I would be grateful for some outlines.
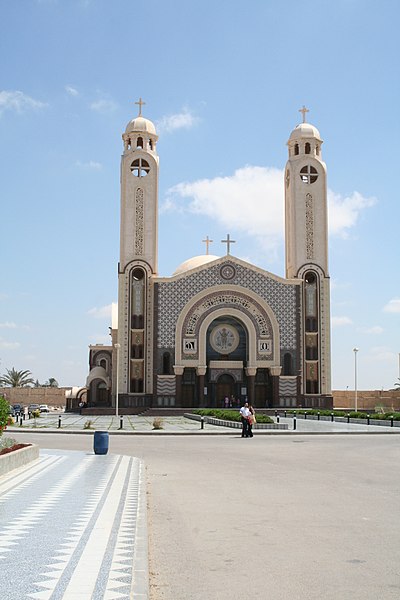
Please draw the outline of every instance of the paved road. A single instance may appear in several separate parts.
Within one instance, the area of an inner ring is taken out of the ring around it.
[[[398,516],[400,505],[398,466],[400,462],[400,439],[397,435],[317,436],[256,436],[252,439],[241,439],[235,431],[231,436],[192,437],[114,436],[110,437],[110,452],[140,457],[147,466],[150,548],[151,600],[246,600],[250,599],[319,600],[398,600],[400,593],[398,550],[400,546],[400,526]],[[43,447],[70,448],[91,450],[91,437],[79,435],[28,434]]]

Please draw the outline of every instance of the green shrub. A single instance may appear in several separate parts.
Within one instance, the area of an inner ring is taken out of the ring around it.
[[[241,422],[241,416],[239,410],[209,409],[198,409],[191,411],[195,414],[212,417],[223,420]],[[274,423],[273,419],[266,415],[256,413],[256,419],[257,423]]]
[[[0,396],[0,436],[1,436],[8,423],[9,417],[10,406],[6,399],[2,396]]]

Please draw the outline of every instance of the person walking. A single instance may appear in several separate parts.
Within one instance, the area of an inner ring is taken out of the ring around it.
[[[249,431],[250,427],[249,421],[249,417],[251,414],[249,409],[249,405],[247,401],[245,401],[244,405],[240,408],[240,412],[242,423],[242,430],[241,437],[249,437],[250,435]]]

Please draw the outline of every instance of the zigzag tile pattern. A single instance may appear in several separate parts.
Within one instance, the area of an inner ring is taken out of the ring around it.
[[[11,474],[0,478],[0,586],[2,597],[11,600],[37,599],[41,600],[116,599],[128,600],[132,595],[135,579],[148,576],[135,571],[136,534],[139,520],[138,513],[139,498],[143,491],[141,464],[139,459],[114,455],[97,456],[80,452],[43,451],[40,459],[31,468],[19,469]]]

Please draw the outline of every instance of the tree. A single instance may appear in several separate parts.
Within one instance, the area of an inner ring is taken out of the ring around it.
[[[58,383],[56,379],[54,378],[49,378],[44,385],[46,387],[51,387],[58,388]]]
[[[6,369],[6,374],[0,378],[0,384],[10,387],[26,387],[34,383],[31,372],[28,370],[17,371],[17,370],[13,368],[11,369]]]
[[[3,396],[0,396],[0,436],[1,436],[8,422],[9,418],[9,411],[10,407],[9,404]]]
[[[399,382],[397,382],[393,385],[396,387],[400,387],[400,378],[398,378],[399,380]]]

